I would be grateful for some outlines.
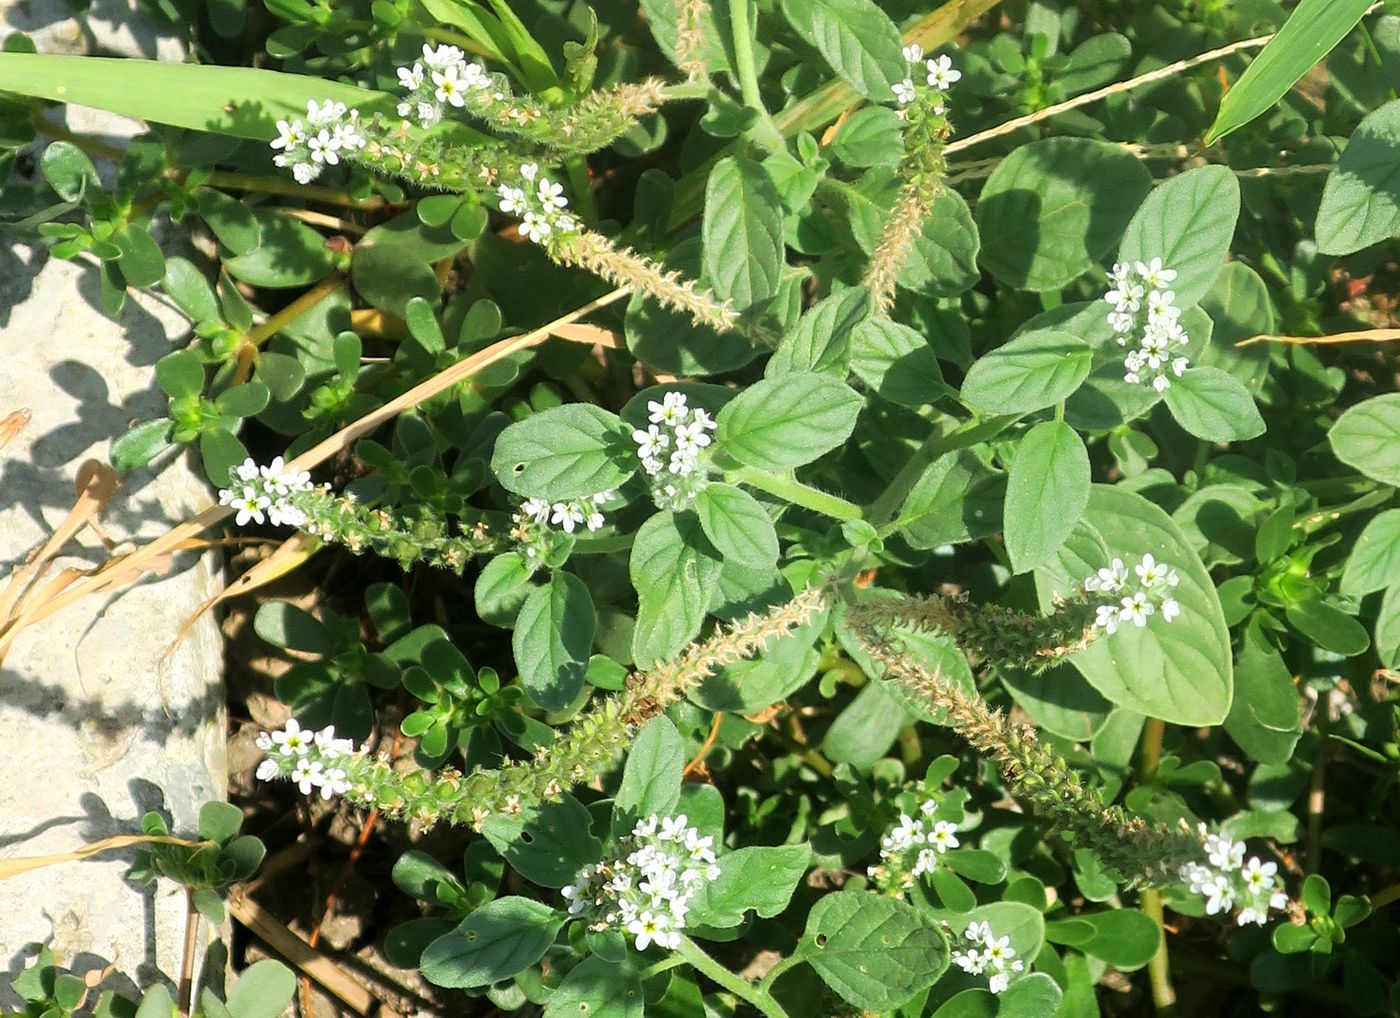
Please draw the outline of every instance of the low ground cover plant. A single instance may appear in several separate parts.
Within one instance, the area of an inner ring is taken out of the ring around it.
[[[1395,667],[1400,659],[1400,413],[1392,320],[1400,129],[1400,13],[1350,0],[1171,4],[703,0],[306,3],[158,5],[201,60],[181,65],[40,55],[14,35],[1,55],[8,225],[95,267],[108,312],[149,288],[187,312],[193,332],[154,367],[170,411],[117,438],[111,460],[123,472],[191,455],[218,502],[193,521],[276,543],[264,572],[338,570],[313,608],[270,597],[256,609],[256,635],[290,662],[274,685],[292,718],[257,735],[257,780],[337,814],[400,830],[391,882],[421,904],[410,920],[373,933],[391,964],[416,971],[456,1014],[1006,1016],[1393,1013],[1396,991]],[[182,847],[151,848],[137,874],[190,885],[192,923],[262,856],[245,842],[230,870],[195,877]],[[119,154],[65,130],[57,99],[144,117],[152,128]],[[161,218],[203,239],[197,254],[164,251],[149,231]],[[75,1006],[35,976],[35,1014]],[[458,829],[449,854],[414,839]]]

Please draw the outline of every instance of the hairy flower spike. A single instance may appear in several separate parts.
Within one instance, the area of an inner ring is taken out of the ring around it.
[[[334,754],[329,761],[313,741],[302,754],[299,741],[290,755],[278,749],[275,734],[260,743],[269,756],[258,772],[265,779],[291,779],[302,758],[306,759],[299,782],[309,774],[311,765],[331,763],[345,775],[336,779],[337,794],[357,806],[376,808],[390,816],[430,826],[442,820],[478,829],[493,815],[519,815],[581,783],[600,777],[640,726],[719,668],[751,655],[813,617],[826,604],[826,591],[815,587],[765,613],[753,616],[693,645],[673,661],[631,676],[625,694],[601,699],[582,712],[541,754],[529,760],[509,760],[496,770],[479,769],[465,776],[454,770],[399,772],[387,758],[373,757],[364,752]]]
[[[1129,882],[1160,883],[1177,868],[1200,857],[1200,843],[1189,835],[1129,814],[1119,806],[1106,804],[1097,790],[1087,787],[1079,773],[1039,742],[1032,728],[1014,725],[1008,717],[903,653],[879,632],[857,624],[856,637],[863,650],[882,667],[886,680],[896,683],[919,702],[946,714],[951,727],[998,764],[1013,794],[1081,846],[1093,850],[1107,866]]]
[[[1086,646],[1097,634],[1092,627],[1094,609],[1079,596],[1057,604],[1053,615],[1043,616],[1000,606],[974,603],[965,596],[933,596],[872,598],[846,606],[847,620],[852,626],[872,631],[888,626],[902,626],[950,635],[963,650],[981,660],[1035,672],[1043,671]]]
[[[904,267],[934,203],[944,187],[947,170],[943,149],[951,130],[946,114],[946,92],[962,77],[947,55],[925,59],[922,48],[915,44],[903,49],[911,74],[892,87],[901,118],[907,123],[904,133],[905,154],[898,173],[904,183],[887,220],[887,226],[867,269],[863,284],[870,289],[876,310],[883,315],[893,305],[898,276]]]

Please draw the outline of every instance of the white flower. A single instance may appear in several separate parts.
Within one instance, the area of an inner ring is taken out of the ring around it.
[[[668,468],[670,473],[682,476],[686,476],[695,470],[698,465],[698,460],[695,450],[690,448],[679,448],[670,455]]]
[[[1139,261],[1135,263],[1136,270],[1146,286],[1155,289],[1160,289],[1173,282],[1177,278],[1177,273],[1174,269],[1164,268],[1161,257],[1152,257],[1148,263]]]
[[[523,217],[521,225],[521,232],[532,242],[539,243],[551,233],[551,223],[544,217],[532,211],[526,211]]]
[[[562,528],[565,532],[571,534],[578,524],[586,523],[584,513],[576,503],[568,502],[557,502],[552,507],[551,523]]]
[[[711,439],[704,426],[701,422],[693,420],[689,423],[677,425],[675,429],[677,446],[696,449],[711,445]]]
[[[713,431],[717,429],[717,423],[703,408],[693,408],[691,412],[693,424],[699,426],[708,431]]]
[[[962,73],[954,68],[950,56],[943,54],[935,58],[931,58],[926,61],[926,67],[928,72],[927,81],[930,86],[940,91],[946,91],[961,78]]]
[[[1096,574],[1086,579],[1083,585],[1086,591],[1101,591],[1105,593],[1114,593],[1124,588],[1128,575],[1127,569],[1122,558],[1115,557],[1109,566],[1098,569]]]
[[[457,108],[464,106],[464,94],[469,86],[461,77],[462,69],[455,65],[439,70],[433,70],[429,76],[434,87],[433,96],[440,102],[448,103]]]
[[[520,168],[520,176],[527,181],[534,182],[539,170],[538,164],[532,162],[523,164]]]
[[[940,854],[951,848],[957,848],[960,843],[956,835],[956,825],[947,821],[939,821],[934,824],[933,829],[928,836],[928,843],[936,848]]]
[[[994,938],[989,931],[984,940],[988,962],[998,970],[1006,969],[1017,953],[1010,946],[1009,936]]]
[[[269,758],[261,761],[258,766],[255,772],[255,777],[259,780],[265,781],[270,780],[278,776],[280,772],[280,765],[274,760]]]
[[[1179,616],[1181,611],[1179,603],[1176,599],[1168,597],[1161,602],[1160,611],[1160,615],[1165,623],[1169,623]]]
[[[605,519],[604,515],[597,507],[597,503],[592,503],[579,506],[580,510],[584,515],[584,521],[587,528],[590,532],[594,532],[602,528],[605,523]]]
[[[633,431],[632,436],[638,447],[638,455],[644,459],[659,457],[670,444],[670,436],[660,430],[659,426],[651,423],[645,431],[638,429]]]
[[[521,512],[536,524],[542,526],[548,524],[551,509],[550,502],[537,497],[531,497],[521,504]]]
[[[296,783],[303,794],[311,794],[312,790],[322,785],[325,779],[323,764],[318,761],[313,761],[308,758],[304,757],[297,761],[292,773],[292,780]]]
[[[541,178],[538,184],[537,194],[540,202],[547,209],[553,208],[562,209],[568,205],[567,199],[563,197],[563,188],[561,184],[552,182],[547,178]]]
[[[1264,863],[1257,857],[1251,857],[1242,868],[1240,875],[1250,892],[1257,894],[1267,890],[1272,890],[1274,886],[1274,879],[1277,872],[1277,864],[1272,862]]]
[[[667,817],[662,819],[658,837],[663,840],[670,841],[683,841],[687,824],[687,818],[685,814],[680,814],[674,817]]]
[[[1229,911],[1234,905],[1234,889],[1223,875],[1218,875],[1215,879],[1208,881],[1203,885],[1202,890],[1207,896],[1206,910],[1208,914],[1213,915]]]
[[[1139,628],[1145,627],[1147,623],[1147,618],[1155,612],[1155,606],[1147,597],[1146,592],[1138,591],[1129,596],[1122,598],[1119,615],[1122,622],[1131,622]]]
[[[923,58],[924,51],[919,44],[915,43],[904,47],[902,52],[906,62],[913,64],[919,63]]]
[[[423,62],[430,68],[441,70],[459,65],[465,62],[465,53],[460,49],[454,46],[443,44],[434,47],[424,43],[422,50]]]
[[[414,92],[421,88],[425,82],[425,72],[421,63],[416,62],[410,67],[401,67],[396,70],[397,77],[400,85],[405,91]]]
[[[901,106],[906,106],[912,103],[915,98],[915,88],[911,78],[906,78],[892,86],[892,90],[897,101]]]
[[[333,124],[347,113],[346,104],[328,99],[318,104],[315,100],[309,100],[307,104],[307,122],[314,127],[325,127]]]
[[[1235,842],[1226,835],[1212,834],[1205,838],[1205,847],[1210,864],[1222,870],[1232,870],[1240,868],[1243,864],[1246,845],[1242,842]]]
[[[317,134],[310,136],[307,140],[307,145],[312,161],[335,166],[339,161],[338,151],[340,146],[326,129],[321,129]]]
[[[1238,925],[1243,926],[1249,924],[1264,925],[1267,920],[1267,912],[1258,910],[1251,906],[1247,906],[1238,913],[1237,920]]]
[[[683,393],[672,391],[664,394],[662,402],[648,401],[649,419],[652,423],[661,424],[672,427],[682,423],[687,419],[688,413],[686,397]]]
[[[1115,605],[1099,605],[1096,610],[1095,626],[1105,630],[1110,635],[1116,633],[1120,619],[1119,611]]]
[[[243,526],[251,520],[259,524],[265,523],[264,511],[272,504],[270,498],[251,486],[245,486],[236,492],[228,489],[222,490],[219,495],[220,504],[232,507],[237,510],[236,525]]]
[[[305,143],[306,135],[301,120],[295,119],[290,122],[283,120],[277,121],[278,137],[269,144],[274,149],[290,149],[295,148]]]

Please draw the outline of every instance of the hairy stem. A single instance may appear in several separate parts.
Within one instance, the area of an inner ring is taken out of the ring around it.
[[[860,507],[846,500],[819,490],[790,477],[748,466],[744,466],[726,472],[726,477],[731,480],[741,482],[794,504],[842,521],[860,520],[862,513]]]
[[[1174,1018],[1176,1011],[1176,994],[1171,977],[1169,956],[1161,895],[1156,889],[1147,888],[1142,891],[1140,902],[1141,910],[1155,921],[1161,933],[1161,942],[1158,950],[1148,964],[1148,975],[1155,1012],[1158,1018]],[[1137,772],[1138,782],[1147,783],[1155,779],[1160,759],[1166,723],[1159,718],[1148,718],[1144,726]]]
[[[725,968],[707,954],[689,938],[682,935],[678,954],[696,970],[749,1004],[767,1018],[788,1018],[786,1011],[774,1000],[764,988],[750,983]]]

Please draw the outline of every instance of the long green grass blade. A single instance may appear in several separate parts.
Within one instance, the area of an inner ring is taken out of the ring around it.
[[[1211,144],[1255,119],[1279,101],[1297,81],[1334,48],[1356,25],[1370,5],[1369,0],[1301,0],[1281,29],[1253,61],[1235,86],[1226,93],[1215,121],[1206,135],[1206,143]]]
[[[334,99],[359,109],[366,115],[380,110],[392,115],[396,100],[388,94],[313,77],[260,69],[172,63],[131,59],[39,54],[0,53],[0,91],[92,107],[152,122],[250,139],[269,140],[276,136],[275,120],[305,115],[308,100]]]

